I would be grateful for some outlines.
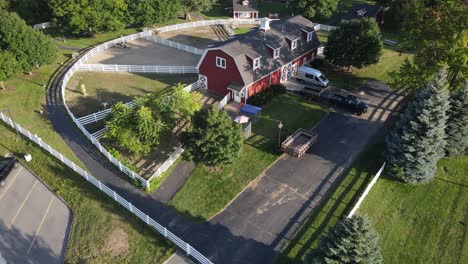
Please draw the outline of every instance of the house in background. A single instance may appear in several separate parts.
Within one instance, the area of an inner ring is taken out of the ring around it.
[[[297,69],[315,57],[320,44],[311,21],[301,16],[295,16],[282,20],[271,20],[267,18],[262,18],[260,28],[218,44],[205,51],[197,66],[199,73],[199,80],[201,87],[219,95],[224,96],[229,93],[232,100],[244,104],[248,98],[273,84],[278,84],[286,81],[297,73]]]
[[[353,4],[350,10],[336,21],[336,24],[354,19],[360,19],[368,17],[374,18],[377,24],[380,26],[384,23],[383,17],[384,15],[384,11],[383,7],[377,5],[365,4]]]
[[[258,14],[257,1],[255,0],[233,0],[233,18],[246,19],[254,19],[258,18]]]

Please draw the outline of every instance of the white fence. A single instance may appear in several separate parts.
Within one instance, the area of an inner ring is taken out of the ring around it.
[[[224,98],[218,103],[216,107],[220,110],[230,101],[230,93],[226,94]]]
[[[328,25],[320,24],[314,24],[314,30],[315,30],[332,31],[338,28],[338,27]]]
[[[153,42],[164,45],[181,50],[195,54],[199,55],[203,55],[204,51],[204,50],[193,47],[183,44],[179,43],[166,39],[154,36],[150,36],[146,38],[146,39]]]
[[[45,29],[53,26],[53,23],[51,22],[43,22],[45,23],[36,24],[32,26],[34,30],[35,29]]]
[[[70,110],[65,101],[65,91],[68,82],[75,72],[88,67],[83,65],[96,55],[105,50],[117,44],[137,39],[144,38],[154,35],[154,32],[167,32],[175,30],[204,26],[217,25],[244,24],[259,24],[260,20],[250,19],[225,19],[223,20],[208,20],[193,22],[179,24],[163,27],[153,30],[146,30],[142,32],[129,35],[106,42],[91,49],[87,52],[71,66],[65,74],[61,85],[62,101],[71,119],[82,132],[99,150],[104,156],[108,158],[110,162],[114,164],[123,172],[133,179],[138,179],[146,189],[149,187],[149,182],[131,170],[126,166],[112,156],[83,126],[83,124],[87,124],[92,122],[102,116],[94,113],[92,117],[82,117],[79,122]],[[218,108],[224,106],[229,100],[226,96],[218,106]],[[106,114],[104,110],[102,114],[102,115]]]
[[[0,119],[34,142],[42,148],[58,159],[63,163],[83,177],[89,182],[113,199],[128,210],[147,224],[154,228],[162,235],[170,240],[188,254],[203,264],[212,264],[212,262],[189,244],[184,241],[171,232],[165,227],[161,225],[137,208],[114,191],[105,185],[83,169],[41,140],[38,136],[31,133],[0,112]]]
[[[170,168],[181,154],[185,151],[184,150],[182,146],[179,146],[171,155],[158,169],[148,180],[149,183],[153,178],[157,178],[158,177]]]
[[[189,73],[198,73],[198,70],[196,66],[167,66],[145,65],[128,65],[106,64],[83,64],[78,67],[78,71],[87,71],[110,72],[124,72],[147,73],[184,73],[182,74]]]
[[[366,197],[381,175],[385,167],[386,164],[385,161],[377,173],[366,188],[362,195],[361,195],[359,199],[353,208],[348,215],[347,218],[351,218],[356,212]]]

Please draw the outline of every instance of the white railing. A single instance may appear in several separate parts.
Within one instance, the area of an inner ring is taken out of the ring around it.
[[[154,36],[153,36],[146,37],[147,40],[160,44],[174,48],[188,52],[199,55],[203,55],[204,51],[204,50],[193,47],[183,44],[166,39]]]
[[[186,253],[194,258],[202,264],[213,264],[211,261],[190,245],[171,232],[165,227],[161,225],[122,197],[86,171],[44,142],[37,135],[33,134],[16,123],[15,123],[1,112],[0,113],[0,119],[26,137],[37,144],[43,149],[59,160],[88,181],[115,201],[117,202],[143,221],[158,231],[162,235],[170,240]]]
[[[104,128],[92,134],[92,137],[97,140],[98,140],[103,137],[105,133],[108,129],[109,128],[105,127]]]
[[[184,149],[181,144],[170,156],[147,181],[149,182],[153,179],[158,177],[169,169],[174,163],[180,155],[184,152]]]
[[[45,29],[53,26],[53,23],[51,22],[43,22],[45,23],[36,24],[32,26],[34,30],[35,29]]]
[[[78,67],[78,71],[86,71],[109,72],[124,72],[147,73],[184,73],[182,74],[191,73],[198,73],[198,70],[196,66],[167,66],[145,65],[128,65],[106,64],[83,64]]]
[[[131,170],[126,166],[116,159],[95,139],[91,135],[75,117],[67,105],[65,99],[65,91],[68,83],[73,74],[79,70],[82,65],[101,52],[114,46],[117,44],[137,39],[145,38],[154,35],[155,32],[167,32],[175,30],[205,26],[215,25],[236,24],[258,24],[261,22],[256,19],[225,19],[221,20],[208,20],[193,22],[179,24],[158,28],[154,30],[147,30],[112,40],[99,45],[91,49],[78,59],[67,71],[64,75],[61,86],[62,100],[66,110],[72,120],[82,132],[99,150],[107,158],[123,172],[133,179],[138,179],[146,189],[149,187],[149,182]],[[227,103],[228,99],[224,100],[219,105],[223,106]],[[91,121],[87,119],[85,123]],[[95,121],[97,117],[93,116]]]
[[[329,31],[327,32],[332,31],[338,28],[338,27],[328,25],[320,24],[314,24],[314,30],[318,30]]]
[[[353,208],[348,215],[347,218],[351,218],[356,212],[362,203],[369,192],[375,184],[382,173],[385,167],[386,164],[385,161],[377,173],[366,188],[362,195],[361,195],[359,199]]]
[[[231,36],[235,35],[234,31],[233,31],[231,26],[229,25],[224,24],[223,26],[224,30],[228,33],[229,36]]]
[[[220,110],[230,101],[230,93],[226,94],[224,98],[218,103],[216,107]]]

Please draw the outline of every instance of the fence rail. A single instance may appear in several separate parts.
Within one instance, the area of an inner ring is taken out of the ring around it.
[[[46,143],[38,136],[33,134],[18,124],[14,122],[0,111],[0,119],[23,135],[37,144],[46,151],[48,152],[63,163],[76,172],[97,188],[106,194],[115,201],[120,204],[147,224],[157,230],[162,235],[169,239],[188,255],[190,255],[202,264],[214,264],[207,258],[198,252],[197,250],[164,227],[155,221],[153,219],[126,200],[117,193],[87,172]]]
[[[327,32],[332,31],[338,28],[338,27],[328,25],[320,24],[314,24],[314,30],[318,30],[329,31]]]
[[[43,22],[45,23],[36,24],[32,26],[34,30],[35,29],[45,29],[53,26],[53,23],[51,22]]]
[[[184,73],[182,74],[189,73],[198,73],[198,70],[196,66],[168,66],[146,65],[128,65],[106,64],[83,64],[78,67],[78,71],[87,71],[110,72],[124,72],[147,73]]]
[[[146,37],[147,40],[160,44],[174,48],[188,52],[199,55],[202,55],[204,52],[204,50],[193,47],[183,44],[166,39],[154,36],[153,36]]]
[[[230,101],[230,93],[226,94],[224,98],[218,103],[216,107],[220,110]]]
[[[381,175],[385,167],[386,164],[385,161],[379,170],[366,188],[362,195],[360,197],[355,205],[348,215],[347,218],[351,218],[356,212],[359,208],[363,201],[377,181],[378,179]]]

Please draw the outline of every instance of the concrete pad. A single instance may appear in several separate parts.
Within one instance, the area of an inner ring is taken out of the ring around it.
[[[171,66],[196,66],[201,57],[201,56],[152,42],[145,39],[137,39],[126,43],[130,48],[122,48],[112,47],[98,54],[87,62],[89,64],[108,64],[131,65],[148,65]]]
[[[0,189],[0,256],[8,263],[63,263],[72,217],[70,208],[58,197],[41,181],[22,165],[17,163],[18,167],[11,171],[6,180],[6,185]]]

